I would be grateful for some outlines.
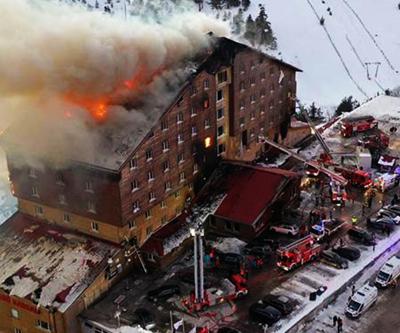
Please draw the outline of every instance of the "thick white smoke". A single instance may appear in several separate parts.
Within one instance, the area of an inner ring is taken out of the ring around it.
[[[181,64],[207,45],[206,33],[212,31],[219,35],[226,35],[228,29],[224,24],[195,11],[178,11],[155,21],[150,18],[130,17],[126,20],[96,11],[88,11],[84,8],[45,0],[0,1],[1,20],[0,26],[0,119],[3,123],[0,127],[0,132],[7,119],[23,115],[15,126],[14,135],[19,132],[25,141],[22,133],[34,133],[35,147],[41,154],[53,154],[54,150],[58,150],[60,155],[69,155],[66,150],[71,150],[69,138],[74,137],[82,143],[80,148],[73,146],[71,151],[90,154],[87,150],[98,146],[96,129],[86,127],[90,117],[80,109],[90,102],[103,101],[115,103],[113,97],[131,92],[127,88],[145,90],[146,86],[159,87],[157,76],[175,77],[170,71],[181,70]],[[78,120],[66,123],[63,116],[72,110],[79,115]],[[56,142],[62,147],[61,151],[56,148]],[[78,112],[74,104],[78,104]],[[134,117],[129,121],[135,121]]]

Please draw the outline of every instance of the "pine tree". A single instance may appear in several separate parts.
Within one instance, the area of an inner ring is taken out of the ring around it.
[[[245,10],[246,12],[249,7],[251,3],[251,1],[249,0],[242,0],[241,3],[244,10],[244,12]]]
[[[256,39],[256,26],[254,21],[251,15],[250,14],[247,18],[246,22],[246,26],[245,30],[244,37],[245,38],[254,46]]]
[[[241,33],[244,22],[243,15],[243,10],[241,7],[238,12],[233,18],[232,23],[233,21],[233,33],[238,35]]]
[[[276,39],[273,33],[272,29],[271,24],[268,20],[268,17],[265,11],[265,7],[263,5],[259,5],[260,9],[259,14],[256,19],[255,21],[256,29],[256,38],[259,45],[264,45],[268,46],[272,49],[276,49],[277,45]]]
[[[353,96],[349,96],[342,99],[341,103],[338,106],[335,112],[335,115],[338,116],[345,112],[349,112],[360,106],[359,102],[357,100],[353,99]]]
[[[227,9],[231,8],[232,7],[239,7],[240,5],[240,0],[225,0],[225,2]]]
[[[223,7],[224,1],[222,0],[210,0],[209,3],[210,7],[217,10],[221,10]]]
[[[204,5],[204,0],[194,0],[194,1],[198,6],[199,11],[201,11],[203,9]]]
[[[318,108],[315,104],[315,102],[313,102],[310,106],[307,112],[310,118],[311,119],[313,120],[320,119],[322,116],[321,108]]]

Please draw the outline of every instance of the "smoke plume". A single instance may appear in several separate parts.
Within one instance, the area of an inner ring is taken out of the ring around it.
[[[191,58],[208,45],[207,32],[212,31],[219,35],[225,35],[227,31],[225,25],[197,12],[189,11],[177,11],[161,18],[130,17],[126,20],[78,6],[74,6],[48,1],[13,0],[0,2],[2,17],[0,21],[0,91],[0,131],[4,129],[6,121],[14,121],[10,131],[6,131],[6,135],[20,149],[26,145],[28,151],[54,160],[73,159],[82,154],[95,159],[99,148],[104,145],[103,139],[104,129],[118,131],[119,127],[130,123],[151,121],[156,115],[150,113],[168,99],[172,87],[177,87],[186,74],[185,66]],[[141,101],[129,112],[116,105],[137,99]],[[93,117],[102,118],[106,108],[108,115],[104,124],[97,124]]]

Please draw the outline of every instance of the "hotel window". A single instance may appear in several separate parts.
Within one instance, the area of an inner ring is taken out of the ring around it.
[[[137,200],[133,202],[132,207],[133,213],[135,213],[139,211],[140,209],[140,202]]]
[[[136,226],[136,221],[134,220],[129,220],[128,224],[128,228],[131,229],[135,228]]]
[[[245,123],[245,118],[243,117],[241,117],[239,123],[240,121],[240,127],[243,127]]]
[[[254,120],[256,115],[255,111],[251,111],[250,116],[251,120]]]
[[[244,74],[245,72],[245,67],[244,63],[240,63],[239,66],[240,74]]]
[[[156,200],[156,197],[154,192],[149,192],[148,196],[149,200],[149,202],[152,202]]]
[[[162,163],[162,168],[163,172],[165,172],[169,171],[170,167],[170,165],[169,160],[167,160]]]
[[[151,226],[150,226],[146,228],[146,235],[149,236],[150,236],[153,231],[153,227]],[[148,216],[151,217],[151,215]]]
[[[179,164],[184,162],[184,153],[182,152],[178,154],[177,157],[177,163]]]
[[[133,192],[139,189],[139,181],[135,179],[131,182],[131,192]]]
[[[240,103],[240,108],[242,111],[245,107],[245,100],[243,99],[241,99],[239,103]]]
[[[260,97],[263,98],[264,97],[266,93],[265,92],[265,88],[262,88],[260,91]]]
[[[85,184],[85,191],[89,192],[93,192],[93,182],[91,181],[86,181]]]
[[[217,95],[216,97],[217,101],[219,101],[223,100],[224,96],[223,94],[223,90],[221,89],[217,91]]]
[[[216,153],[221,154],[225,152],[225,144],[219,144],[218,147],[218,152]]]
[[[35,213],[35,215],[38,216],[42,216],[44,212],[43,209],[44,208],[40,206],[36,206],[34,207]]]
[[[255,69],[255,65],[254,61],[251,61],[250,64],[251,70],[254,70]]]
[[[210,120],[211,119],[207,118],[204,120],[204,124],[205,128],[206,129],[210,128]]]
[[[227,71],[225,70],[226,71],[219,72],[217,75],[217,79],[218,83],[222,83],[227,81],[228,79]]]
[[[263,71],[260,75],[261,82],[262,81],[264,81],[266,77],[266,73],[264,72]]]
[[[203,81],[203,85],[204,89],[208,89],[209,87],[209,81],[210,80],[206,79]]]
[[[50,327],[49,323],[41,320],[37,320],[36,325],[37,327],[42,329],[45,330],[49,331],[51,330]]]
[[[177,140],[178,144],[182,144],[184,141],[183,134],[181,133],[179,133],[177,137]]]
[[[260,108],[260,113],[262,116],[265,112],[265,107],[263,104]]]
[[[193,156],[197,154],[197,151],[198,149],[196,144],[192,144],[192,154]]]
[[[162,225],[168,222],[167,216],[163,215],[165,216],[162,216],[161,221],[161,223]]]
[[[192,85],[191,88],[191,94],[192,96],[196,94],[197,94],[198,91],[196,86]]]
[[[207,98],[206,97],[203,101],[203,107],[204,109],[208,109],[209,107],[209,99]]]
[[[196,108],[193,106],[191,106],[191,111],[190,109],[191,117],[193,117],[197,115],[197,113]]]
[[[254,94],[253,93],[250,97],[250,103],[253,104],[256,102],[256,95]]]
[[[185,180],[185,174],[186,173],[182,172],[179,174],[179,178],[180,182],[186,181]]]
[[[147,149],[145,154],[146,156],[146,160],[148,161],[152,160],[153,155],[152,153],[152,149]]]
[[[180,196],[180,191],[179,190],[174,193],[175,198],[181,197]]]
[[[153,170],[149,170],[148,173],[147,177],[148,175],[148,181],[153,181],[155,179]]]
[[[164,131],[168,130],[168,122],[165,118],[165,120],[162,120],[161,125],[161,130]]]
[[[251,76],[250,81],[251,86],[254,86],[256,81],[255,78],[256,77],[252,77]]]
[[[29,177],[33,178],[37,178],[37,171],[33,168],[29,168],[28,173]]]
[[[163,142],[162,140],[162,148],[163,152],[165,152],[169,150],[169,144],[168,140],[164,140]]]
[[[33,185],[31,191],[32,189],[32,196],[37,197],[39,197],[38,189],[37,186]]]
[[[89,200],[87,204],[87,208],[89,212],[95,213],[96,212],[96,208],[94,202],[90,200]]]
[[[19,317],[19,313],[18,310],[17,310],[13,308],[11,310],[11,316],[16,319],[20,318]]]
[[[137,158],[132,158],[129,163],[130,167],[130,169],[134,169],[137,168],[138,164],[137,163]]]
[[[199,167],[197,163],[194,163],[193,168],[193,174],[197,173],[199,168]]]
[[[167,206],[165,201],[163,201],[165,200],[161,201],[160,206],[162,208],[166,208]]]
[[[177,114],[177,123],[182,123],[183,121],[183,114],[184,113],[180,112]]]
[[[71,218],[69,214],[68,213],[64,213],[63,216],[63,221],[66,222],[70,222],[71,220]]]
[[[246,87],[245,82],[246,81],[241,81],[239,85],[239,87],[240,91],[244,91]]]
[[[22,333],[22,330],[18,328],[14,328],[14,333]]]
[[[274,108],[274,101],[272,100],[269,105],[269,108],[272,109]]]
[[[224,127],[223,126],[219,126],[217,130],[218,137],[222,136],[224,133]]]
[[[146,211],[145,214],[145,218],[147,219],[151,218],[152,215],[150,214],[152,214],[150,209]]]
[[[178,207],[175,209],[175,211],[176,215],[180,215],[182,212],[182,208]]]
[[[255,135],[255,130],[256,129],[252,128],[250,130],[250,137],[254,137]]]
[[[66,205],[67,204],[65,195],[63,194],[59,194],[59,203],[63,205]]]
[[[181,96],[178,101],[177,104],[178,107],[182,105],[183,101],[183,97]]]
[[[192,126],[192,131],[191,129],[192,135],[192,136],[196,136],[197,134],[197,127],[196,126]]]
[[[273,84],[271,84],[271,88],[270,93],[273,94],[275,90],[275,85]]]
[[[63,174],[61,172],[57,172],[56,175],[56,184],[61,185],[65,185]]]
[[[224,117],[224,110],[225,109],[221,108],[217,110],[217,119],[220,119]]]
[[[171,182],[169,181],[167,182],[165,182],[164,185],[165,192],[167,192],[171,190]]]
[[[98,232],[99,230],[99,226],[97,222],[92,221],[91,223],[91,227],[92,231]]]

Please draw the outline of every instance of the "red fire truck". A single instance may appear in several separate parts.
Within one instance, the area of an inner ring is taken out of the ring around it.
[[[334,169],[336,172],[340,173],[343,177],[347,179],[351,185],[364,188],[368,188],[368,187],[372,186],[372,181],[368,172],[359,169],[353,168],[348,168],[341,166],[335,166]]]
[[[387,135],[383,132],[377,129],[376,133],[374,133],[370,135],[365,135],[360,139],[358,140],[358,144],[363,147],[369,149],[374,149],[385,150],[389,145],[389,136]]]
[[[364,132],[374,128],[377,128],[378,124],[378,122],[374,117],[370,116],[360,116],[356,117],[350,117],[344,118],[341,122],[341,133],[343,137],[350,137],[354,134],[360,132]]]
[[[317,258],[321,251],[321,247],[314,239],[311,235],[307,235],[307,236],[288,245],[280,248],[277,251],[278,258],[277,262],[277,266],[286,271],[289,271],[304,264]]]

